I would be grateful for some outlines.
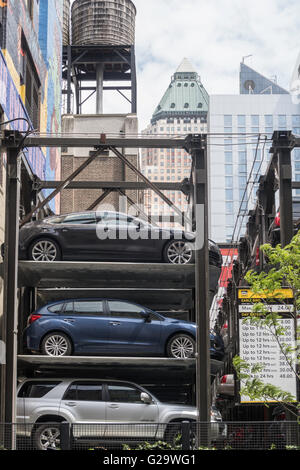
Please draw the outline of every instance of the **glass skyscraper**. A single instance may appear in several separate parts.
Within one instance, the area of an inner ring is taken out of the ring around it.
[[[267,79],[244,64],[241,64],[240,75],[240,95],[210,95],[209,124],[209,134],[210,182],[210,235],[213,240],[220,243],[239,239],[245,230],[248,212],[256,204],[256,193],[260,175],[265,173],[269,159],[270,139],[275,130],[292,130],[294,134],[300,135],[300,106],[294,103],[290,94],[271,80]],[[300,180],[300,154],[296,148],[293,153],[294,180]]]

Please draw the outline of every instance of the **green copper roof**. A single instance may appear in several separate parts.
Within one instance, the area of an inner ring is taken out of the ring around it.
[[[188,59],[184,59],[173,76],[170,84],[159,104],[155,110],[151,121],[153,125],[157,120],[172,117],[183,117],[187,116],[196,117],[200,117],[207,116],[209,101],[209,97],[205,89],[202,84],[199,76],[190,63]]]

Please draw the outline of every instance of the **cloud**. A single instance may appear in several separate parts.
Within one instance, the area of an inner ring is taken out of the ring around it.
[[[289,82],[300,47],[300,10],[298,1],[254,0],[248,2],[237,0],[212,0],[208,2],[200,0],[134,0],[137,9],[136,28],[136,42],[138,73],[139,104],[138,109],[141,128],[145,127],[164,92],[172,75],[184,57],[188,57],[200,75],[203,83],[210,94],[229,93],[238,93],[239,64],[244,56],[252,54],[252,58],[246,59],[249,65],[269,77],[276,75],[280,86],[288,87]]]
[[[174,0],[133,0],[137,8],[136,27],[136,48],[138,91],[138,113],[141,130],[147,126],[154,110],[164,93],[173,74],[184,57],[189,58],[200,75],[204,85],[210,94],[239,93],[239,64],[244,56],[252,54],[251,58],[246,59],[246,63],[267,77],[277,76],[279,85],[288,88],[290,80],[300,48],[300,13],[299,0],[252,0],[248,3],[244,0]],[[128,112],[130,108],[127,102],[114,94],[108,94],[105,103],[105,112]]]

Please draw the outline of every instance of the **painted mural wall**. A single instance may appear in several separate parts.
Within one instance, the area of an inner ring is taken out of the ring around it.
[[[62,0],[34,0],[30,2],[26,0],[0,0],[0,17],[2,21],[2,46],[0,50],[0,103],[8,120],[18,117],[24,117],[29,118],[26,108],[26,83],[24,83],[24,58],[25,52],[29,56],[39,82],[39,129],[40,133],[61,132],[61,69],[62,47],[62,24],[63,4]],[[25,153],[33,172],[42,179],[54,180],[60,178],[60,151],[56,149],[30,149]],[[23,121],[13,123],[12,128],[22,130],[26,130],[26,123]],[[59,200],[56,198],[53,209],[59,209]],[[24,49],[24,42],[26,46],[26,51]],[[32,5],[31,11],[28,6]]]

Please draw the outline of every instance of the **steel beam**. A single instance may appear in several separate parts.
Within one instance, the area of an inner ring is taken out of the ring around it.
[[[194,204],[196,231],[195,270],[195,318],[197,326],[196,357],[196,404],[199,415],[199,422],[210,422],[211,391],[210,387],[210,330],[209,311],[210,307],[209,300],[209,266],[208,243],[208,170],[206,136],[199,137],[190,140],[193,163]],[[199,444],[206,446],[209,441],[209,436],[201,433],[198,437]]]
[[[142,179],[145,183],[149,185],[150,189],[151,189],[175,212],[188,224],[191,224],[191,221],[186,217],[182,211],[175,206],[172,201],[159,190],[156,185],[152,182],[144,175],[120,152],[115,148],[111,147],[110,146],[110,150],[112,150],[119,159],[123,162]]]
[[[163,137],[159,138],[144,137],[126,138],[127,137],[113,138],[107,136],[105,143],[101,143],[100,136],[77,137],[76,135],[62,135],[58,137],[52,136],[43,136],[33,135],[26,138],[23,144],[24,147],[55,147],[60,148],[64,147],[81,148],[102,147],[131,148],[168,148],[172,149],[178,148],[185,149],[186,143],[186,138],[167,138]],[[9,149],[10,145],[8,141],[6,145]],[[0,145],[1,143],[1,132],[0,134]]]
[[[47,197],[31,210],[31,212],[24,217],[20,224],[20,228],[21,227],[28,222],[29,222],[34,213],[40,210],[56,196],[60,192],[64,189],[67,188],[69,183],[76,177],[93,161],[103,152],[103,148],[100,149],[92,153],[88,159],[81,165],[64,181]]]
[[[92,210],[106,198],[113,190],[111,189],[106,189],[88,208],[87,211]]]
[[[119,189],[118,191],[120,195],[121,195],[127,198],[128,201],[138,212],[142,216],[150,223],[151,223],[151,219],[150,216],[145,213],[136,203],[130,196],[126,195],[125,191],[123,191]],[[157,225],[156,223],[155,225]]]
[[[281,148],[278,152],[279,159],[278,160],[279,179],[280,207],[280,238],[281,246],[283,247],[290,243],[293,237],[293,219],[292,196],[292,187],[291,180],[292,176],[291,161],[291,151],[288,147],[288,149]]]
[[[144,182],[137,182],[115,181],[73,181],[68,184],[68,189],[105,189],[138,190],[146,190],[150,188],[150,186]],[[155,183],[157,188],[161,190],[172,191],[185,191],[185,186],[181,183],[157,182]],[[34,185],[35,189],[39,190],[46,189],[50,189],[59,187],[62,182],[60,181],[43,181],[35,180]]]
[[[19,152],[19,147],[7,149],[6,203],[5,214],[5,241],[3,295],[4,299],[3,306],[2,339],[6,345],[6,364],[1,367],[2,370],[1,423],[16,423],[16,396],[17,374],[17,350],[18,316],[17,300],[18,276],[18,256],[19,234],[18,226],[20,201],[20,181],[21,159]],[[10,449],[15,450],[15,433],[11,426],[5,437],[5,445]]]
[[[293,236],[293,220],[292,197],[292,178],[291,155],[291,151],[295,143],[295,139],[291,132],[292,131],[275,131],[273,135],[273,146],[274,152],[278,157],[279,192],[280,204],[280,238],[281,246],[283,247],[290,243]]]
[[[72,76],[71,78],[72,67],[71,60],[72,62],[71,53],[71,46],[69,45],[65,47],[67,47],[67,114],[71,114],[71,98],[72,90],[71,86]]]
[[[134,114],[138,113],[137,112],[137,87],[136,68],[135,51],[135,47],[136,46],[132,45],[131,50],[131,85],[132,89],[131,96],[131,112]]]

